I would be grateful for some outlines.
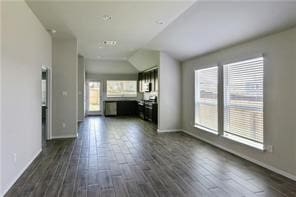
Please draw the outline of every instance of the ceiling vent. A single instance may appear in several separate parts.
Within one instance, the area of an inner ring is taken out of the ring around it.
[[[117,45],[117,41],[112,40],[108,40],[103,42],[105,46],[113,47]]]

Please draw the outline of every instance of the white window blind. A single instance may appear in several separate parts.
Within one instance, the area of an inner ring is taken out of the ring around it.
[[[107,97],[137,97],[137,81],[132,80],[130,81],[109,80],[108,80],[107,81]]]
[[[217,133],[218,129],[218,107],[217,109],[218,103],[217,97],[218,89],[218,67],[211,67],[211,68],[196,70],[195,73],[195,125],[199,127],[203,127],[204,130],[211,132]]]
[[[223,67],[224,83],[224,136],[240,142],[263,149],[263,82],[264,70],[263,65],[264,61],[262,56],[259,58],[251,59],[224,65]]]

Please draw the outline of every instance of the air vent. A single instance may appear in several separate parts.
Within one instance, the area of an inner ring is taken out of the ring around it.
[[[103,42],[105,46],[112,46],[112,47],[117,45],[117,41],[112,40],[108,40]]]

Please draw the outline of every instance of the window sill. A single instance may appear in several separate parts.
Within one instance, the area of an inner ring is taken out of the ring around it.
[[[228,133],[223,133],[225,134],[221,136],[228,139],[229,139],[238,143],[243,144],[250,147],[254,148],[261,151],[265,151],[264,145],[260,143],[255,142],[250,140],[239,137]]]
[[[205,132],[211,133],[217,135],[218,135],[218,132],[208,128],[202,126],[197,124],[195,124],[194,127],[199,129],[203,131],[207,131]]]

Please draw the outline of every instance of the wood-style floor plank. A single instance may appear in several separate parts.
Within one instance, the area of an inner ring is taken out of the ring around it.
[[[137,118],[125,117],[106,118],[102,117],[88,117],[79,127],[79,137],[75,139],[63,139],[48,141],[42,152],[32,163],[5,196],[10,197],[26,196],[31,197],[40,197],[44,196],[53,197],[89,197],[93,196],[120,197],[155,197],[180,197],[211,196],[226,197],[251,196],[265,197],[296,196],[296,183],[284,177],[210,145],[180,132],[173,133],[157,134],[155,125]]]

